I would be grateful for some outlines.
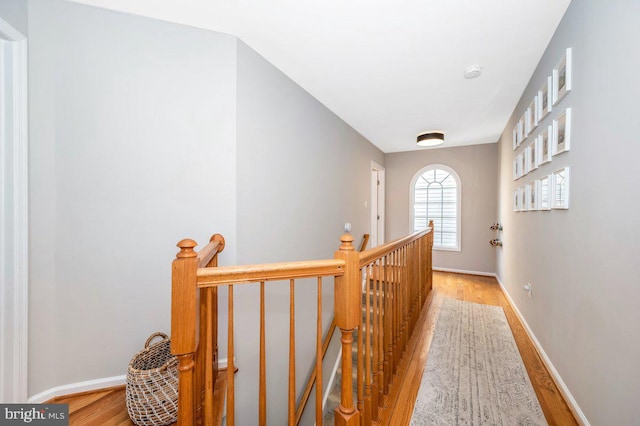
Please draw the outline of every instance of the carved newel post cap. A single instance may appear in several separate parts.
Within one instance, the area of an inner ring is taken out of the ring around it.
[[[354,240],[353,236],[347,233],[344,233],[340,238],[342,244],[340,246],[340,250],[354,250],[353,244],[352,244]]]
[[[196,253],[193,249],[198,245],[194,240],[190,239],[184,239],[177,243],[177,245],[180,249],[176,256],[178,258],[183,258],[196,257]]]

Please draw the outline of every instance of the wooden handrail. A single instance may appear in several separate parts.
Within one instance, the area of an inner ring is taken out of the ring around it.
[[[262,264],[239,266],[232,266],[212,268],[201,268],[197,270],[197,286],[201,288],[233,284],[254,283],[252,282],[283,280],[305,278],[323,276],[340,276],[344,274],[344,269],[345,261],[336,259],[331,259],[327,260],[302,261],[294,262],[287,262],[268,264]]]
[[[197,253],[197,262],[199,268],[209,267],[211,262],[216,255],[224,250],[225,245],[225,241],[221,234],[214,234],[211,238],[209,243],[202,249]]]
[[[311,394],[312,388],[316,381],[316,369],[314,369],[301,398],[299,406],[296,415],[296,424],[299,424],[307,402]],[[328,330],[327,334],[323,342],[322,349],[322,359],[324,359],[334,332],[336,328],[335,317],[331,323]]]
[[[424,230],[415,232],[406,236],[373,248],[364,251],[360,253],[359,266],[362,267],[369,264],[374,261],[383,257],[395,250],[430,233],[432,228],[427,228]]]
[[[359,252],[363,252],[366,248],[370,237],[370,234],[363,234],[363,240],[362,238],[361,244],[358,250]]]

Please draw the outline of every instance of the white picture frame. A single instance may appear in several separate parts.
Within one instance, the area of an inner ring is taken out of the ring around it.
[[[536,137],[526,148],[528,152],[527,161],[527,169],[529,173],[538,168],[538,161],[537,146],[538,142]]]
[[[512,139],[513,149],[514,151],[518,148],[519,144],[518,138],[518,134],[517,123],[516,126],[514,126],[512,133]]]
[[[538,99],[537,94],[529,105],[526,111],[526,126],[528,129],[528,134],[532,133],[535,128],[537,127],[538,123],[538,106],[537,108]]]
[[[538,145],[536,151],[537,157],[537,165],[538,167],[551,161],[552,159],[552,141],[553,129],[552,125],[549,125],[538,135],[537,142]]]
[[[528,115],[527,111],[525,111],[518,121],[518,124],[522,130],[522,138],[521,142],[525,140],[528,136],[530,132],[526,124],[527,122],[527,115]]]
[[[513,197],[513,211],[516,212],[520,211],[519,208],[519,188],[517,188],[514,190]]]
[[[553,86],[553,80],[551,76],[548,76],[538,92],[538,122],[540,123],[552,110]]]
[[[538,206],[538,183],[540,183],[536,180],[527,184],[527,201],[528,205],[527,206],[529,211],[537,211],[539,207]]]
[[[569,209],[569,193],[570,171],[568,166],[553,172],[551,200],[552,202],[551,209]]]
[[[520,209],[520,211],[527,211],[527,207],[526,186],[520,186],[519,189],[519,198],[518,202]]]
[[[553,144],[552,155],[557,155],[570,150],[571,136],[571,108],[568,108],[553,120]]]
[[[513,159],[513,179],[514,181],[518,179],[520,177],[519,174],[518,165],[518,161],[517,157]]]
[[[524,152],[522,152],[516,157],[518,173],[518,178],[519,178],[523,177],[526,173],[525,172],[524,164],[525,166],[524,157]]]
[[[572,48],[567,48],[563,56],[559,61],[553,70],[553,105],[555,105],[561,101],[571,90],[572,82]]]
[[[538,204],[539,210],[546,211],[551,210],[551,204],[550,191],[552,179],[551,175],[541,177],[538,181],[538,188],[539,192],[538,197]]]

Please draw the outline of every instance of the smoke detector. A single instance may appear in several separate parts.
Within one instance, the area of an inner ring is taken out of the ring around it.
[[[482,72],[482,66],[478,64],[473,64],[475,65],[470,65],[466,67],[464,73],[464,77],[467,79],[472,79],[476,78],[480,76]]]

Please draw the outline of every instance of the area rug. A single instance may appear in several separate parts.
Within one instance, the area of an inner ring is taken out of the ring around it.
[[[445,298],[438,318],[410,425],[548,425],[531,384],[502,307],[477,304]]]

